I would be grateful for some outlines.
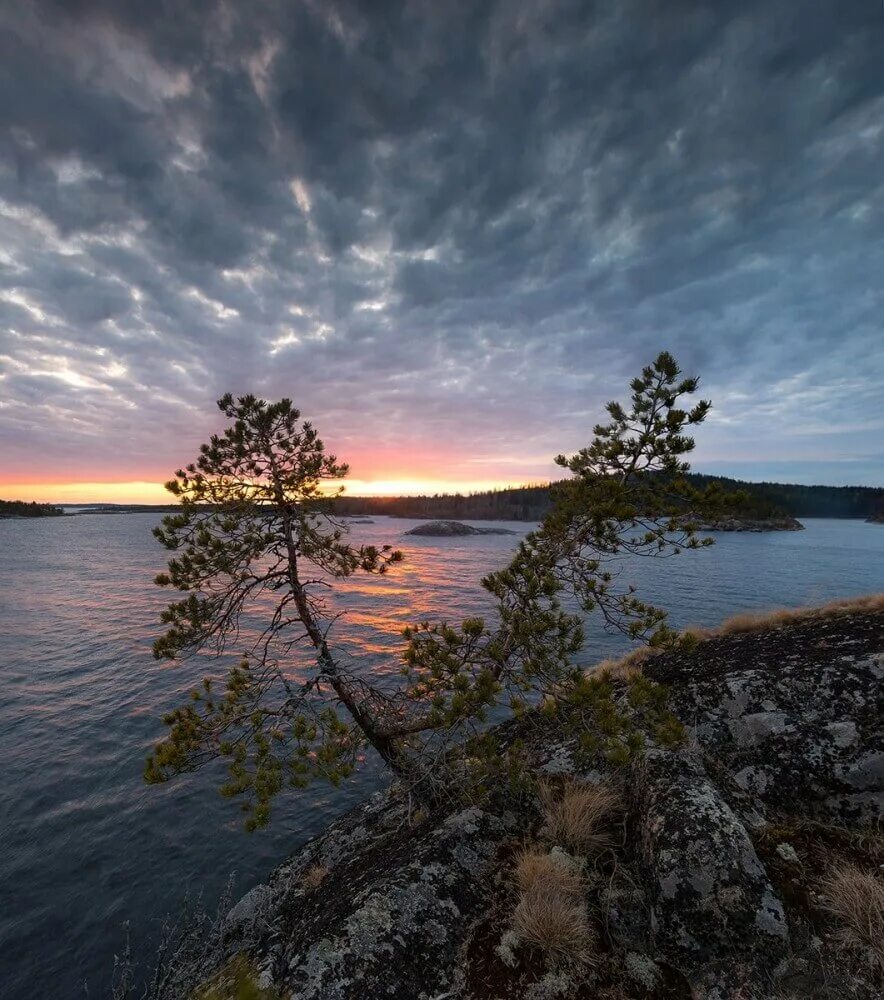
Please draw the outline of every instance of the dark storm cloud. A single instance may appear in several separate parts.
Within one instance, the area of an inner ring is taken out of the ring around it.
[[[0,11],[0,454],[4,463],[39,475],[59,466],[118,479],[122,465],[156,474],[177,464],[214,423],[210,401],[226,389],[293,395],[339,448],[430,447],[442,439],[465,460],[440,475],[520,480],[545,472],[544,456],[580,445],[602,402],[663,346],[700,372],[717,405],[698,458],[746,473],[791,465],[799,478],[881,479],[884,432],[882,316],[884,259],[884,8],[874,2],[652,2],[365,3],[46,1]],[[481,468],[469,457],[510,460]]]

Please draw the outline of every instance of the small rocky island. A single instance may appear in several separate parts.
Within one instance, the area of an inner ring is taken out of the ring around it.
[[[645,678],[667,687],[670,707],[687,730],[676,742],[647,736],[641,757],[625,765],[591,753],[580,734],[564,734],[553,717],[536,711],[496,729],[502,749],[519,747],[539,780],[532,791],[497,790],[481,801],[421,810],[399,785],[378,793],[301,849],[229,911],[209,940],[171,976],[169,997],[261,996],[262,1000],[664,1000],[800,1000],[879,1000],[884,962],[884,847],[880,827],[884,789],[881,688],[884,677],[884,595],[809,612],[743,616],[700,638],[694,649],[620,661],[603,678],[617,703],[632,703]],[[252,993],[228,991],[223,984],[247,982]]]
[[[501,528],[479,528],[456,521],[450,520],[435,520],[420,525],[405,532],[405,535],[437,537],[454,537],[484,535],[516,535],[514,531]]]
[[[775,517],[755,518],[732,516],[700,523],[697,530],[701,532],[755,532],[803,530],[804,526],[796,519],[787,515]],[[516,535],[514,531],[502,528],[479,528],[455,520],[433,520],[404,532],[410,536],[445,537],[460,537],[480,535]]]
[[[730,516],[706,522],[701,522],[698,527],[699,532],[757,532],[780,531],[793,531],[804,530],[804,525],[795,518],[789,515],[759,518],[742,516]]]

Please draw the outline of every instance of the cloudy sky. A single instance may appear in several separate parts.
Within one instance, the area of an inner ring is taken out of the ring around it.
[[[161,499],[143,484],[164,480],[220,423],[213,401],[225,391],[291,397],[353,469],[357,491],[531,481],[552,475],[551,455],[583,446],[604,402],[663,347],[701,377],[715,414],[699,432],[695,468],[756,479],[881,485],[884,469],[884,8],[880,0],[669,0],[356,3],[333,0],[22,0],[0,6],[0,485],[3,495],[79,499]]]

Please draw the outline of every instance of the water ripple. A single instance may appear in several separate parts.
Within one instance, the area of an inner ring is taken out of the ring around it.
[[[156,518],[144,514],[0,522],[0,653],[4,667],[0,717],[0,977],[4,1000],[83,998],[84,979],[93,997],[105,996],[114,952],[122,946],[121,923],[131,918],[135,943],[145,947],[163,914],[178,907],[188,885],[215,898],[231,870],[239,871],[237,889],[244,889],[379,783],[381,776],[373,763],[338,790],[319,786],[279,806],[269,832],[245,835],[235,810],[217,795],[218,767],[151,789],[140,782],[144,756],[163,729],[158,720],[206,670],[205,662],[183,669],[156,664],[149,653],[164,595],[150,583],[163,564],[163,552],[149,534]],[[814,520],[801,533],[725,535],[714,548],[664,561],[645,561],[626,570],[643,583],[643,593],[670,608],[676,625],[711,624],[740,609],[810,603],[884,588],[884,527],[857,522]],[[422,618],[456,618],[489,611],[489,602],[477,583],[482,574],[504,563],[516,540],[509,535],[440,540],[402,537],[415,522],[379,518],[375,524],[354,526],[354,537],[373,543],[393,542],[405,550],[406,562],[389,577],[346,581],[336,591],[334,607],[349,610],[334,639],[342,652],[369,666],[381,683],[396,683],[401,627]],[[586,662],[616,653],[623,641],[591,630]],[[523,533],[526,525],[503,525]]]

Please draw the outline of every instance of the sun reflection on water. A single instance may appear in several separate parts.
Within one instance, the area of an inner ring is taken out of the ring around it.
[[[215,767],[161,787],[146,788],[140,780],[145,755],[164,729],[159,719],[205,674],[219,675],[242,651],[249,634],[222,657],[177,666],[153,661],[150,646],[160,629],[158,615],[171,596],[151,583],[167,555],[150,535],[155,515],[137,514],[0,522],[0,655],[4,673],[0,712],[0,817],[0,976],[6,997],[81,996],[84,977],[96,996],[122,942],[121,921],[132,917],[136,943],[154,932],[157,919],[179,906],[186,887],[205,888],[210,905],[233,869],[240,873],[237,891],[246,889],[312,835],[384,780],[371,758],[361,773],[335,790],[319,785],[279,803],[271,829],[259,835],[244,835],[238,812],[216,794],[221,774]],[[671,608],[675,625],[713,624],[730,613],[751,608],[810,603],[882,589],[884,529],[860,522],[810,521],[803,533],[720,536],[715,547],[667,562],[650,560],[627,569],[647,597]],[[507,561],[519,535],[436,539],[404,536],[414,521],[381,518],[352,526],[353,542],[401,547],[406,561],[383,577],[358,576],[336,583],[328,603],[330,613],[345,612],[332,630],[332,643],[354,668],[370,672],[382,686],[401,683],[402,627],[423,619],[455,621],[492,610],[479,578]],[[604,634],[595,623],[583,659],[587,663],[616,653],[623,641]],[[308,649],[286,661],[287,674],[304,677],[312,665]],[[531,526],[507,524],[520,535]]]

